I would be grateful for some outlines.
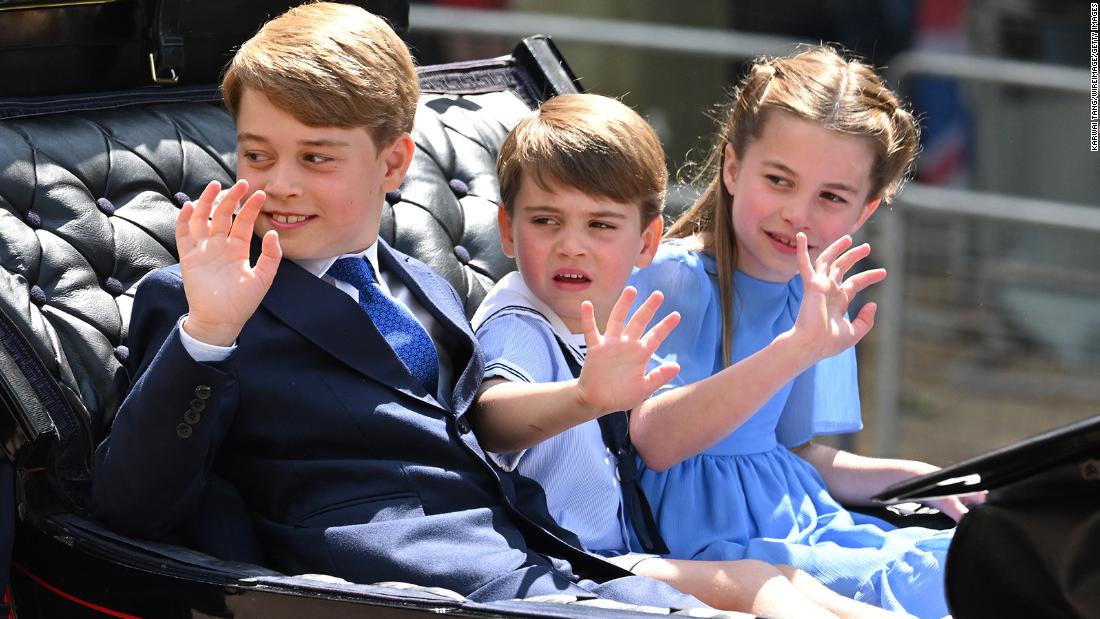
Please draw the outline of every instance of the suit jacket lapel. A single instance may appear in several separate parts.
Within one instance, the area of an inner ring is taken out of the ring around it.
[[[363,310],[346,294],[316,277],[289,260],[283,260],[271,288],[260,304],[288,326],[345,364],[377,381],[411,397],[432,403],[436,403],[404,366]]]

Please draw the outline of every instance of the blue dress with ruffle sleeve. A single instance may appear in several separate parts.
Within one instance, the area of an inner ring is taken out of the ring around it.
[[[791,381],[739,428],[707,450],[661,473],[643,468],[641,480],[673,558],[705,560],[759,559],[774,564],[788,564],[810,573],[834,591],[883,608],[908,612],[922,618],[947,616],[943,582],[946,551],[953,532],[913,527],[897,528],[877,518],[847,511],[831,497],[816,469],[789,449],[810,440],[814,435],[853,432],[862,428],[854,348],[822,361]],[[663,243],[651,267],[635,272],[630,283],[638,288],[640,301],[657,289],[666,295],[661,312],[679,310],[682,320],[657,353],[680,364],[683,383],[701,380],[721,370],[721,307],[715,263],[711,255],[672,243]],[[737,271],[734,276],[734,363],[758,351],[793,326],[802,298],[802,280],[798,277],[786,283],[766,282]]]

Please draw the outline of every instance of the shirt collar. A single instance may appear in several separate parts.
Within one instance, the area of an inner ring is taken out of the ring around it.
[[[380,272],[378,266],[378,244],[377,240],[366,249],[360,252],[335,256],[326,258],[314,259],[304,259],[292,260],[297,264],[318,278],[323,277],[331,267],[338,259],[348,257],[364,257],[372,267],[375,275],[376,281],[381,281]]]
[[[509,313],[534,313],[548,323],[554,333],[560,340],[568,345],[577,361],[583,364],[586,352],[586,348],[583,334],[573,334],[554,310],[534,294],[527,285],[518,271],[512,271],[501,278],[486,296],[472,318],[471,323],[476,331],[486,321],[494,315]]]

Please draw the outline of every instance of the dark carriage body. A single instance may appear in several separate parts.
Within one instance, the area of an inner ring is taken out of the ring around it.
[[[182,541],[154,542],[117,535],[90,516],[87,499],[93,448],[104,437],[128,385],[126,331],[134,286],[148,271],[176,262],[173,225],[180,205],[212,179],[230,183],[235,166],[235,131],[214,87],[194,86],[57,97],[0,100],[0,419],[0,438],[11,466],[0,480],[9,486],[17,511],[10,597],[18,617],[187,616],[246,617],[458,614],[462,616],[608,616],[633,612],[554,600],[477,604],[447,591],[395,583],[353,584],[319,575],[286,575],[241,558],[234,550]],[[393,246],[426,262],[449,280],[472,313],[492,283],[515,266],[500,252],[496,229],[498,190],[493,161],[506,133],[526,112],[550,96],[579,90],[575,79],[548,38],[535,36],[522,42],[510,57],[420,68],[423,94],[414,133],[418,153],[400,191],[388,196],[380,233]]]

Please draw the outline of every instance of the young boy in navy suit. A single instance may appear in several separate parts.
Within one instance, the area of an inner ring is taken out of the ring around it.
[[[199,519],[213,479],[226,479],[240,492],[260,542],[275,567],[289,573],[324,573],[363,583],[395,580],[448,588],[479,602],[558,593],[672,607],[700,605],[663,583],[637,577],[583,553],[518,514],[512,505],[516,488],[493,473],[464,418],[483,376],[481,356],[456,294],[436,273],[377,239],[384,195],[399,186],[413,156],[412,125],[418,97],[418,78],[406,47],[382,20],[350,5],[315,3],[292,9],[266,26],[242,46],[227,69],[221,89],[238,131],[238,180],[219,200],[216,182],[180,210],[176,238],[181,264],[151,273],[138,288],[129,333],[132,387],[98,453],[92,500],[100,515],[115,527],[138,536],[163,536]]]

